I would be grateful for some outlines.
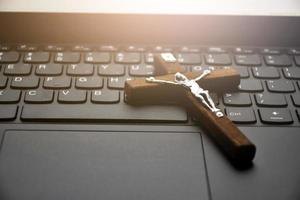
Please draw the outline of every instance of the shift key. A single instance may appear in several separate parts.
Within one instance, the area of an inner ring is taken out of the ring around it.
[[[181,108],[174,106],[146,106],[136,107],[128,105],[122,103],[120,104],[93,104],[71,105],[29,105],[24,105],[22,110],[21,119],[25,121],[89,121],[105,121],[109,122],[120,121],[139,121],[166,122],[187,122],[187,114],[185,110]]]

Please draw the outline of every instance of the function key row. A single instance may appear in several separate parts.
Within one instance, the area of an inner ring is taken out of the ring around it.
[[[254,53],[270,55],[281,54],[300,55],[300,48],[291,48],[287,49],[279,48],[267,48],[259,47],[261,48],[245,47],[222,47],[214,46],[210,47],[190,46],[179,46],[173,45],[169,46],[153,45],[148,46],[134,45],[113,45],[109,44],[103,45],[69,45],[51,44],[47,45],[25,44],[10,45],[4,44],[0,44],[0,51],[7,51],[11,50],[24,51],[76,51],[80,52],[99,51],[107,51],[111,52],[116,51],[141,52],[147,52],[145,51],[156,52],[183,52],[196,53],[200,52],[215,53],[225,53],[248,54],[254,54]]]

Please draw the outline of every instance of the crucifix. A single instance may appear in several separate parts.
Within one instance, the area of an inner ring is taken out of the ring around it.
[[[146,78],[146,81],[149,82],[153,83],[170,84],[182,86],[190,90],[191,93],[197,98],[208,108],[219,117],[223,117],[224,116],[220,109],[217,108],[214,103],[207,90],[202,89],[197,82],[198,81],[210,73],[210,70],[204,70],[202,74],[196,78],[194,79],[189,79],[183,74],[179,72],[178,71],[175,75],[175,81],[162,80],[152,77]]]
[[[209,92],[227,92],[236,89],[240,81],[240,76],[238,72],[232,68],[213,70],[205,70],[202,72],[186,72],[183,66],[179,65],[172,53],[163,53],[154,57],[155,73],[157,76],[127,81],[125,85],[125,94],[126,102],[133,105],[158,104],[164,104],[175,103],[186,108],[198,119],[200,124],[232,160],[240,162],[248,162],[252,161],[255,155],[256,149],[255,145],[242,133],[234,123],[229,120],[226,116],[215,104],[210,96]]]

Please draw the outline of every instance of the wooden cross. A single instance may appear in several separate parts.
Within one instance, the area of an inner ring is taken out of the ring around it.
[[[219,145],[229,157],[235,161],[242,162],[248,162],[252,161],[255,155],[256,149],[255,145],[238,129],[236,125],[227,118],[214,104],[211,100],[208,90],[210,91],[223,92],[236,89],[240,82],[240,76],[238,72],[232,68],[201,72],[189,72],[185,73],[183,67],[179,65],[171,53],[163,53],[154,57],[155,63],[155,74],[161,75],[144,79],[139,79],[127,81],[125,85],[125,94],[126,102],[133,105],[156,104],[167,104],[174,101],[178,104],[185,107],[199,120],[202,127],[209,132],[212,137]]]

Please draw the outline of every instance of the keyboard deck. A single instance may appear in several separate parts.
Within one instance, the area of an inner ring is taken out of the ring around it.
[[[258,126],[277,125],[300,126],[300,49],[290,48],[274,48],[222,47],[152,46],[136,46],[124,45],[120,46],[106,45],[42,45],[18,44],[16,45],[0,45],[0,121],[19,123],[40,121],[65,122],[156,122],[188,124],[192,124],[193,120],[185,110],[174,105],[155,105],[140,107],[134,107],[127,105],[124,101],[124,85],[126,80],[144,77],[153,75],[153,54],[160,52],[173,52],[183,66],[189,71],[200,71],[204,69],[215,69],[227,67],[234,67],[239,71],[242,78],[239,87],[239,92],[220,95],[212,94],[216,103],[234,123]]]

